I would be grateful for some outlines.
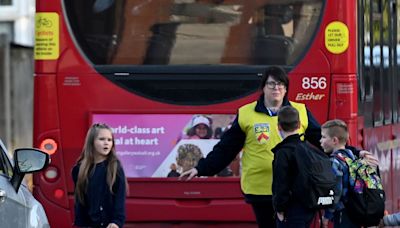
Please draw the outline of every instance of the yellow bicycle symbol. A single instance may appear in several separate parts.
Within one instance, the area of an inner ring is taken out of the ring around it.
[[[52,21],[46,18],[40,17],[39,18],[37,21],[37,26],[38,28],[43,27],[49,28],[52,27]]]

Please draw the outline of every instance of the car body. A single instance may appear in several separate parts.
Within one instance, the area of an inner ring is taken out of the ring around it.
[[[44,210],[42,206],[33,196],[27,187],[22,181],[25,174],[39,171],[45,168],[48,164],[50,160],[49,155],[39,150],[30,148],[17,149],[14,153],[14,160],[12,160],[4,145],[0,139],[0,227],[12,227],[41,228],[50,227]]]

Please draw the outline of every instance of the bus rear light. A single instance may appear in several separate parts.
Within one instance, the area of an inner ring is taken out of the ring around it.
[[[56,189],[54,192],[54,196],[55,198],[60,199],[64,197],[64,191],[60,189]]]
[[[41,142],[40,147],[40,149],[49,154],[50,155],[54,154],[56,152],[57,148],[57,144],[55,140],[48,138],[49,139],[45,139]]]
[[[58,170],[57,168],[53,166],[50,166],[45,170],[44,175],[45,179],[50,182],[53,182],[57,180],[58,176],[59,175]]]

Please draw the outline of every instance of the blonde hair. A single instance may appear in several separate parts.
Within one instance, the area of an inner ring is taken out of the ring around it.
[[[326,129],[326,131],[329,137],[337,137],[340,143],[345,145],[349,138],[349,135],[347,126],[345,122],[339,119],[333,119],[335,120],[330,120],[324,123],[321,127],[321,129]]]
[[[95,161],[95,153],[94,142],[99,133],[100,129],[104,129],[108,130],[112,133],[112,129],[105,124],[100,124],[96,123],[91,126],[88,131],[86,137],[83,149],[77,161],[80,165],[75,191],[75,198],[84,206],[84,197],[87,190],[89,173],[92,174],[94,173]],[[113,193],[113,186],[116,180],[117,173],[119,165],[122,168],[116,155],[114,136],[112,135],[112,147],[110,152],[107,156],[106,160],[108,161],[107,168],[107,182],[110,192]]]

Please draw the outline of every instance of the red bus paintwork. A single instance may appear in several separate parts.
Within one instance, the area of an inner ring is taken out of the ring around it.
[[[66,24],[62,8],[61,1],[47,0],[36,0],[37,12],[58,12],[60,17],[60,56],[58,60],[35,60],[34,133],[34,146],[38,147],[44,138],[54,138],[60,145],[58,151],[53,155],[51,165],[59,170],[60,176],[55,182],[47,182],[42,174],[34,176],[35,195],[44,206],[52,227],[71,227],[73,212],[73,185],[70,175],[71,169],[81,151],[86,131],[92,113],[208,113],[235,114],[238,107],[259,97],[256,93],[232,102],[200,106],[181,106],[162,103],[131,94],[98,75],[76,48]],[[387,195],[386,208],[390,211],[400,210],[400,187],[393,181],[400,178],[399,166],[394,158],[399,156],[399,148],[380,151],[377,147],[378,143],[400,138],[400,124],[365,129],[362,118],[357,115],[357,49],[356,1],[347,1],[327,0],[322,22],[311,46],[303,58],[290,73],[290,85],[289,96],[291,100],[304,102],[320,123],[333,118],[340,118],[349,123],[351,143],[369,150],[380,158],[382,174]],[[254,217],[250,207],[243,200],[239,185],[239,178],[217,178],[199,179],[189,182],[183,182],[175,179],[155,178],[137,178],[129,180],[130,191],[127,200],[127,227],[255,227]],[[349,27],[349,48],[343,54],[333,54],[327,51],[324,45],[324,30],[331,21],[341,21]],[[304,76],[311,77],[326,77],[329,89],[313,92],[325,96],[320,100],[301,100],[302,94],[309,93],[301,88],[301,80]],[[337,94],[339,83],[348,84],[354,91],[348,94]],[[75,77],[81,86],[64,86],[65,77]],[[62,190],[65,194],[60,198],[54,197],[56,190]],[[200,196],[193,196],[184,192],[201,192]]]

